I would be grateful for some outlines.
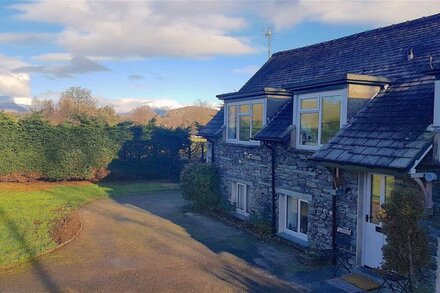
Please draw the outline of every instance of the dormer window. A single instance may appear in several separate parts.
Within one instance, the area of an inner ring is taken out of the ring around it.
[[[236,102],[228,102],[226,106],[226,139],[227,142],[258,145],[260,143],[251,139],[265,124],[265,100],[260,99],[258,100],[252,100]]]
[[[298,128],[297,135],[297,145],[299,148],[310,149],[316,149],[326,143],[338,133],[345,120],[341,110],[343,110],[342,103],[345,90],[339,90],[337,91],[332,91],[316,93],[301,94],[296,96],[297,102],[297,124]]]

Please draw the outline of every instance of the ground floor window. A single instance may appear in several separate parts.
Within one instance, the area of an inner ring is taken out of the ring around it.
[[[283,232],[291,235],[300,239],[307,241],[308,223],[308,211],[309,207],[307,201],[291,196],[280,196],[279,225],[279,232]]]
[[[249,214],[249,194],[248,189],[249,191],[248,185],[241,183],[237,182],[233,182],[232,191],[232,196],[231,200],[233,204],[234,204],[236,208],[236,212],[246,216],[250,215]]]

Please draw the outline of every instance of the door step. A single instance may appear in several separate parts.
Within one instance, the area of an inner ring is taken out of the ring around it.
[[[364,291],[370,291],[378,289],[381,287],[381,282],[379,282],[375,281],[370,278],[363,275],[353,273],[353,274],[342,275],[341,279],[348,283],[357,287],[363,290]]]
[[[379,271],[376,269],[374,269],[366,267],[358,267],[353,269],[353,273],[362,276],[371,280],[377,283],[382,284],[383,282],[383,276],[380,271]]]

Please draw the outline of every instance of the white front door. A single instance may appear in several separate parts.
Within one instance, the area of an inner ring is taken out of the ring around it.
[[[364,265],[373,268],[378,268],[382,266],[383,258],[382,247],[386,242],[384,234],[382,232],[382,225],[377,217],[383,203],[384,204],[389,197],[394,186],[394,178],[391,176],[387,176],[375,174],[367,174],[365,189],[364,216],[363,259]]]

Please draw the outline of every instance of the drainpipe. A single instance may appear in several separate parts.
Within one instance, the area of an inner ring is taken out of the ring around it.
[[[336,192],[332,197],[332,248],[333,252],[336,252],[336,235],[337,231],[336,214],[337,205],[336,202]],[[336,253],[333,253],[333,256],[332,261],[333,265],[336,265]]]
[[[332,244],[333,256],[332,261],[335,266],[337,260],[336,255],[337,246],[336,246],[337,224],[337,197],[340,193],[341,192],[340,187],[340,172],[339,168],[333,168],[335,169],[331,170],[333,179],[334,181],[334,187],[336,190],[335,194],[332,197]]]
[[[275,180],[275,168],[276,154],[275,147],[271,146],[268,144],[265,146],[271,150],[271,178],[272,198],[272,234],[275,235],[276,233],[276,196],[275,185],[276,187]]]

